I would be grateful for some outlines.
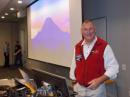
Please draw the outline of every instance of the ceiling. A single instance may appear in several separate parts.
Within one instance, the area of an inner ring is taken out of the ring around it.
[[[18,0],[0,0],[0,16],[0,21],[14,21],[18,20],[17,16],[17,12],[23,10],[29,5],[35,1],[38,1],[36,0],[22,0],[23,3],[22,4],[18,4]],[[11,11],[10,8],[12,8],[12,7],[16,10]],[[6,17],[4,19],[1,18],[1,17],[4,16]],[[8,13],[7,17],[5,14],[5,13]]]

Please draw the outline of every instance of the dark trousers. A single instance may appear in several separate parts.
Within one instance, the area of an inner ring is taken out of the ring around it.
[[[15,66],[17,66],[18,67],[23,65],[22,58],[22,56],[20,55],[16,55],[15,58],[15,63],[14,61]]]
[[[4,54],[5,63],[4,61],[4,67],[9,67],[9,54],[5,53]]]

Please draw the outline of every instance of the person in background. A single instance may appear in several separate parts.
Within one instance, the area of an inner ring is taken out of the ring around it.
[[[10,53],[9,55],[10,51],[9,43],[6,41],[4,45],[4,50],[3,48],[4,56],[4,67],[9,67],[9,57]]]
[[[87,20],[84,21],[81,28],[81,33],[83,37],[83,38],[80,42],[76,44],[74,51],[74,55],[70,69],[70,78],[72,79],[73,85],[73,89],[79,94],[75,97],[106,97],[106,90],[104,82],[105,81],[109,79],[115,79],[117,76],[118,71],[119,73],[119,66],[117,61],[113,53],[112,49],[108,43],[102,39],[97,36],[96,35],[96,28],[93,22],[92,21],[87,19]]]
[[[16,65],[18,67],[23,65],[22,58],[22,49],[20,43],[19,45],[19,41],[16,41],[15,49],[14,54],[15,58],[14,56],[14,65]]]

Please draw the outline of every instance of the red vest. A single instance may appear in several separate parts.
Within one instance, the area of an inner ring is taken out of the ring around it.
[[[97,37],[97,40],[88,57],[87,58],[87,59],[84,58],[83,51],[83,46],[81,45],[83,41],[82,39],[76,46],[75,49],[75,57],[76,63],[75,76],[78,83],[84,86],[88,86],[88,82],[94,79],[103,75],[105,71],[104,64],[104,60],[103,56],[106,45],[107,47],[107,42]]]

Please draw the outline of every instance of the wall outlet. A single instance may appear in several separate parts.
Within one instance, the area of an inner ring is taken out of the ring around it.
[[[125,71],[126,69],[126,64],[122,64],[122,70]]]

